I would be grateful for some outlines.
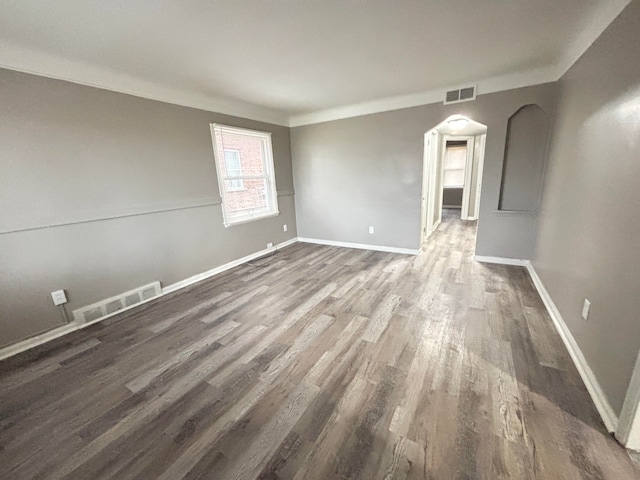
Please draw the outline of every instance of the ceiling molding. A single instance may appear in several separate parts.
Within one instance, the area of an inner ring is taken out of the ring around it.
[[[17,71],[135,96],[168,103],[284,126],[288,126],[288,116],[283,113],[236,100],[213,97],[169,87],[133,77],[126,74],[73,61],[41,52],[38,52],[3,42],[0,46],[0,68]]]
[[[558,81],[588,49],[632,0],[609,0],[599,3],[597,12],[590,16],[577,37],[570,44],[556,64],[551,66],[514,74],[499,76],[477,81],[470,81],[463,84],[408,95],[392,97],[293,116],[289,117],[289,127],[295,127],[319,123],[394,110],[419,106],[443,101],[446,91],[474,84],[478,85],[475,94],[480,95],[551,82]]]
[[[593,14],[588,16],[585,24],[580,30],[580,32],[567,47],[560,59],[556,64],[557,72],[557,80],[559,80],[571,67],[588,49],[631,1],[632,0],[608,0],[597,2],[597,9]]]
[[[289,122],[289,127],[295,127],[383,112],[442,102],[446,91],[460,87],[461,84],[444,88],[436,89],[409,95],[397,96],[324,110],[290,117]],[[551,67],[531,70],[524,72],[494,77],[482,80],[467,82],[461,86],[477,85],[477,95],[485,94],[557,81],[556,67]]]
[[[385,98],[290,116],[283,112],[236,100],[197,93],[136,78],[123,73],[32,50],[3,41],[0,45],[0,67],[37,75],[178,105],[230,115],[278,125],[294,127],[342,119],[441,102],[446,91],[460,86],[456,85],[410,94]],[[579,33],[567,47],[561,57],[554,65],[518,73],[465,82],[460,85],[476,84],[478,95],[535,85],[559,80],[584,53],[628,4],[632,0],[606,0],[598,3],[595,14],[589,15]]]

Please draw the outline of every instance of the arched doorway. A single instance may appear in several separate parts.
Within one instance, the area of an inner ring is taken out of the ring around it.
[[[424,152],[421,221],[421,244],[437,229],[441,221],[443,208],[460,209],[460,219],[473,221],[478,219],[487,126],[460,115],[453,115],[436,125],[424,134]]]

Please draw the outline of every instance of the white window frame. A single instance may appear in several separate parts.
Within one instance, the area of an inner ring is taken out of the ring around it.
[[[445,152],[443,164],[443,189],[463,189],[465,185],[465,179],[467,171],[466,165],[467,161],[469,147],[468,142],[463,148],[465,148],[465,164],[463,164],[462,168],[448,168],[447,162],[448,158],[448,149],[453,148],[462,148],[462,145],[450,146],[446,145],[445,141]],[[463,183],[459,184],[449,184],[445,183],[444,178],[446,178],[446,172],[450,171],[460,171],[463,179]]]
[[[261,219],[279,215],[271,136],[271,132],[265,132],[252,130],[212,123],[210,126],[220,195],[222,202],[222,209],[224,225],[228,227]],[[230,178],[223,175],[221,163],[225,161],[224,151],[219,151],[216,139],[216,132],[231,134],[257,137],[262,141],[263,163],[264,175],[246,175]],[[236,179],[242,180],[265,179],[267,210],[251,213],[240,216],[230,217],[227,207],[228,203],[227,193],[224,187],[224,181]]]

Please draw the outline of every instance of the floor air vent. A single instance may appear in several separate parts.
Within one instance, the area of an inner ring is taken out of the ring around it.
[[[115,312],[135,305],[143,301],[154,297],[160,295],[161,291],[161,287],[159,282],[156,282],[125,292],[121,294],[81,308],[77,309],[73,311],[73,316],[76,323],[85,323],[93,321]]]
[[[476,86],[470,86],[454,90],[447,91],[445,95],[444,104],[458,103],[468,101],[475,100],[476,96]]]

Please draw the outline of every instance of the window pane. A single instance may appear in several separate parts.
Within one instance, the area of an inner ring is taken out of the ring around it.
[[[237,150],[224,150],[225,160],[225,168],[227,177],[236,177],[242,175],[241,163],[240,158],[240,152]],[[229,187],[231,191],[239,190],[244,188],[242,179],[230,180],[230,187]]]
[[[241,170],[243,175],[253,176],[254,175],[265,175],[263,146],[264,140],[258,136],[244,135],[222,132],[217,138],[219,151],[225,151],[225,161],[227,156],[227,151],[235,151],[238,155],[238,166]]]
[[[225,164],[226,168],[227,176],[239,176],[242,174],[237,172],[241,172],[240,152],[236,150],[224,150],[225,160]]]
[[[464,170],[460,169],[453,170],[444,170],[444,178],[443,183],[444,187],[450,187],[455,186],[462,187],[464,184]]]
[[[226,191],[227,209],[230,219],[268,210],[269,208],[267,185],[266,179],[243,179],[243,189],[239,190],[233,187],[236,180],[227,180],[224,182]]]
[[[454,147],[447,147],[446,151],[445,164],[445,169],[464,169],[466,160],[466,146],[459,146]]]
[[[467,148],[464,144],[463,146],[447,146],[445,153],[443,187],[462,187],[464,184],[465,177],[464,173],[466,160]]]

